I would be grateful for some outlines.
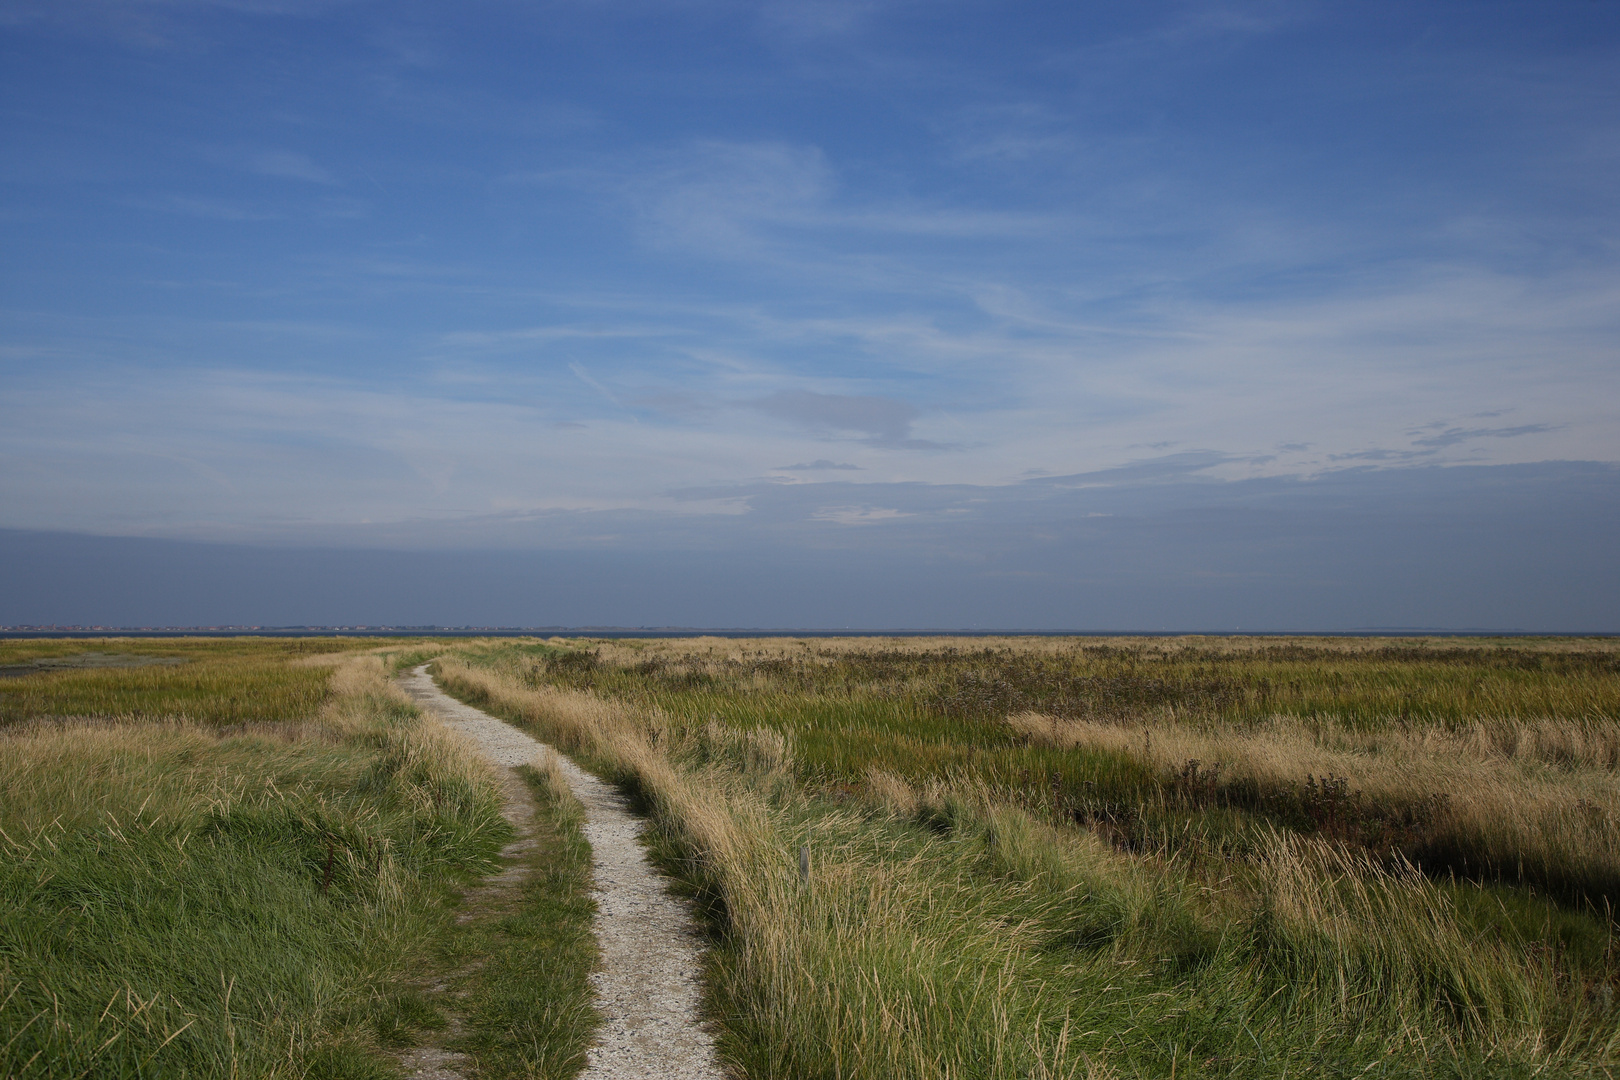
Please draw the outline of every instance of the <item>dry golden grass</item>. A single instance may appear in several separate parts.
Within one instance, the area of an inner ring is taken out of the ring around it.
[[[929,665],[941,642],[696,641],[600,644],[590,664],[496,644],[439,662],[439,679],[452,693],[523,723],[641,797],[653,818],[655,846],[694,890],[719,931],[712,987],[727,1056],[756,1076],[857,1078],[1350,1075],[1381,1067],[1391,1076],[1493,1075],[1495,1069],[1603,1076],[1620,1048],[1620,1025],[1598,992],[1612,973],[1578,976],[1508,934],[1483,934],[1475,912],[1460,911],[1457,889],[1326,837],[1271,832],[1244,860],[1192,864],[1173,851],[1120,850],[1104,833],[1036,813],[998,773],[961,767],[885,769],[858,746],[927,719],[887,683],[870,699],[844,679],[850,665],[891,649]],[[1433,783],[1511,785],[1556,806],[1602,782],[1605,729],[1544,723],[1527,731],[1371,732],[1286,719],[1246,729],[1254,744],[1218,741],[1241,734],[1180,724],[1079,726],[1032,717],[963,729],[1018,754],[1033,741],[1127,756],[1170,780],[1190,757],[1250,770],[1252,782],[1296,783],[1313,769],[1431,795]],[[841,683],[784,690],[804,672],[760,665],[763,659],[824,667]],[[949,718],[894,738],[919,755],[954,732]],[[1602,854],[1598,832],[1584,828],[1548,833]],[[1034,641],[1028,651],[1072,657],[1072,646]],[[922,669],[899,680],[928,693],[933,675]],[[798,873],[800,847],[811,850],[808,881]],[[949,760],[974,764],[978,746]],[[873,710],[901,701],[893,720]]]
[[[487,670],[449,658],[438,662],[438,676],[447,689],[516,718],[628,785],[646,801],[664,842],[686,864],[686,875],[723,907],[734,954],[721,978],[728,1001],[749,1011],[747,1026],[775,1030],[779,1053],[829,1062],[833,1075],[853,1077],[1042,1076],[1096,1075],[1064,1043],[1061,1027],[1050,1036],[1010,1030],[1005,1009],[1023,959],[1034,943],[1033,924],[1008,924],[1002,898],[987,904],[966,879],[943,883],[928,873],[936,852],[925,849],[896,864],[864,844],[859,814],[817,820],[812,876],[804,883],[795,874],[798,831],[774,819],[766,792],[783,789],[791,752],[779,732],[708,725],[674,741],[666,718],[575,691],[527,687]],[[967,938],[976,961],[994,956],[994,969],[964,983],[958,978]],[[725,1046],[734,1060],[746,1060],[761,1049],[732,1038]],[[671,752],[710,762],[712,767],[680,767]]]
[[[1029,739],[1057,747],[1106,751],[1136,757],[1161,773],[1171,787],[1191,770],[1199,775],[1210,798],[1231,787],[1261,793],[1298,790],[1305,778],[1341,779],[1346,796],[1360,792],[1359,804],[1382,808],[1423,807],[1428,818],[1421,841],[1429,850],[1468,852],[1508,873],[1528,863],[1542,880],[1620,881],[1620,785],[1615,770],[1620,748],[1620,724],[1606,720],[1479,721],[1459,728],[1393,726],[1372,732],[1281,715],[1254,725],[1148,723],[1141,726],[1059,719],[1027,713],[1008,718],[1008,727]],[[1338,811],[1348,815],[1359,807],[1346,805]]]

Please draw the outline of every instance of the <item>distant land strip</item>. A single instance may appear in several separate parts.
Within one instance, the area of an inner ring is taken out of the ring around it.
[[[943,628],[745,628],[576,626],[381,625],[377,624],[269,626],[255,625],[137,626],[25,624],[0,626],[0,638],[77,637],[193,637],[269,636],[282,637],[341,636],[374,637],[517,637],[676,638],[709,636],[729,638],[780,637],[1175,637],[1186,636],[1241,637],[1273,636],[1282,637],[1561,637],[1602,638],[1618,636],[1614,633],[1531,631],[1513,628],[1368,627],[1330,630],[1308,629],[1181,629],[1175,630]]]

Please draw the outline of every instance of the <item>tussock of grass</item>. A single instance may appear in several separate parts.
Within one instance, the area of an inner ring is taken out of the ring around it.
[[[1276,836],[1258,868],[1260,906],[1248,923],[1261,981],[1286,990],[1295,1009],[1330,1023],[1360,1026],[1383,1015],[1398,1015],[1415,1029],[1437,1031],[1454,1053],[1471,1041],[1481,1041],[1510,1057],[1532,1060],[1544,1051],[1560,996],[1548,974],[1491,941],[1478,941],[1457,918],[1452,901],[1442,889],[1406,864],[1391,870],[1340,845],[1300,837]]]
[[[263,719],[249,729],[220,726],[240,714],[227,708],[186,721],[24,724],[0,734],[0,1053],[0,1071],[9,1076],[379,1076],[387,1073],[375,1052],[410,1006],[399,994],[398,974],[421,951],[439,916],[432,900],[445,881],[487,868],[507,831],[489,773],[461,741],[423,718],[385,679],[386,667],[378,657],[356,657],[316,670],[325,703],[282,728]],[[257,661],[243,660],[236,696],[262,690]]]
[[[1297,793],[1294,816],[1210,798],[1207,777],[1142,745],[1142,725],[1110,725],[1138,741],[1109,745],[1042,743],[1008,725],[1007,715],[941,706],[964,682],[939,643],[698,642],[474,647],[439,668],[447,690],[526,725],[638,794],[653,818],[659,851],[696,894],[718,935],[711,981],[726,1054],[753,1074],[777,1077],[1416,1076],[1611,1075],[1620,1047],[1615,951],[1609,922],[1516,889],[1423,875],[1394,846],[1378,850],[1300,808],[1337,806],[1338,785]],[[1194,725],[1181,704],[1141,714],[1156,740],[1163,729],[1212,730],[1257,731],[1231,665],[1352,662],[1422,683],[1426,672],[1485,674],[1521,700],[1560,701],[1558,665],[1588,676],[1572,699],[1613,710],[1607,674],[1585,648],[1556,643],[1534,663],[1481,650],[1435,659],[1362,646],[1256,658],[1258,646],[1187,651],[1198,667],[1162,680],[1211,694]],[[1469,760],[1511,786],[1552,768],[1597,770],[1601,760],[1554,767],[1536,750],[1503,755],[1499,742]],[[1351,707],[1334,723],[1345,748],[1381,731],[1409,757],[1423,746],[1394,722]],[[1053,666],[1091,662],[1074,643],[1031,642],[1030,655]],[[1466,725],[1439,718],[1451,751],[1471,737]],[[1613,714],[1545,716],[1599,729]],[[799,876],[799,849],[811,849],[809,880]],[[1046,692],[1026,678],[1024,705]],[[1313,754],[1339,745],[1312,737]]]

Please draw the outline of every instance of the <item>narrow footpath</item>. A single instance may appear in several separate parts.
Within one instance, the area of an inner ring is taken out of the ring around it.
[[[711,1036],[700,1018],[700,949],[689,912],[668,890],[637,839],[643,827],[623,796],[552,749],[507,723],[447,696],[435,685],[423,664],[398,681],[421,706],[452,728],[470,737],[497,768],[505,772],[555,754],[587,816],[584,832],[593,852],[595,931],[601,951],[601,968],[592,975],[596,1006],[606,1019],[597,1042],[590,1049],[582,1080],[724,1080]],[[520,795],[522,783],[513,775],[507,785],[508,817],[522,831],[521,820],[532,811]],[[419,1062],[419,1077],[454,1075],[441,1060]]]

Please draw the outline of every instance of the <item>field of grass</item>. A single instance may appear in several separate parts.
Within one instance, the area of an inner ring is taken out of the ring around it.
[[[524,724],[636,793],[653,819],[659,852],[699,900],[715,934],[710,1003],[728,1056],[752,1075],[782,1077],[1606,1076],[1620,1063],[1620,961],[1612,912],[1619,895],[1620,642],[1598,640],[1117,639],[721,641],[473,643],[438,665],[446,689]]]
[[[189,720],[209,726],[309,719],[328,699],[331,664],[297,662],[376,646],[362,639],[169,639],[112,639],[100,641],[34,639],[0,642],[0,719],[0,727],[28,720],[69,718]]]
[[[1613,910],[1620,897],[1620,643],[1604,640],[1195,639],[407,641],[198,641],[0,642],[0,1076],[380,1077],[396,1074],[395,1053],[423,1039],[466,1053],[477,1076],[572,1076],[591,1035],[588,861],[577,806],[552,776],[528,775],[538,814],[533,877],[494,911],[460,905],[457,886],[493,868],[508,835],[494,778],[461,741],[417,712],[386,678],[434,656],[445,689],[525,726],[631,792],[651,819],[654,853],[694,898],[712,936],[707,998],[725,1057],[746,1075],[776,1078],[1613,1077],[1620,1060],[1620,961]]]
[[[398,1074],[394,1053],[448,1022],[432,983],[453,980],[474,1059],[532,1064],[527,1075],[570,1076],[592,1027],[584,976],[592,957],[578,833],[568,810],[539,779],[547,869],[498,929],[456,922],[456,885],[492,870],[509,832],[495,779],[469,745],[420,713],[387,677],[434,654],[433,643],[242,639],[205,641],[0,642],[0,965],[0,1077],[386,1077]],[[483,965],[486,938],[504,933],[502,962]],[[533,975],[565,973],[536,992]]]

